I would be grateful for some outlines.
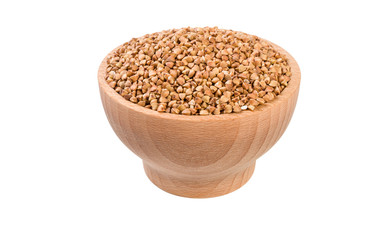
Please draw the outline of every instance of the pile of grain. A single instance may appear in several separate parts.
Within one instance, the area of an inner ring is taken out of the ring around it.
[[[189,115],[202,115],[232,113],[238,113],[244,110],[254,110],[258,106],[272,100],[284,90],[287,86],[291,76],[291,69],[285,56],[279,53],[267,42],[255,36],[239,32],[206,27],[207,28],[191,28],[175,29],[146,35],[139,38],[135,38],[119,47],[107,60],[107,69],[106,82],[127,100],[144,107],[161,112]]]

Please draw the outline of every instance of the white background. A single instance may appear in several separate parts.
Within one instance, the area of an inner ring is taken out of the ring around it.
[[[390,65],[389,8],[384,1],[253,1],[146,1],[1,1],[0,6],[0,65],[1,71],[0,102],[0,239],[51,239],[263,239],[390,239],[390,194],[389,113]],[[273,148],[258,160],[254,175],[246,185],[229,195],[210,199],[189,199],[170,195],[155,187],[144,174],[141,160],[129,151],[114,134],[105,116],[98,92],[97,69],[104,56],[117,46],[134,37],[167,29],[187,26],[213,26],[242,31],[265,38],[283,47],[295,57],[302,70],[301,91],[294,116],[285,134]]]

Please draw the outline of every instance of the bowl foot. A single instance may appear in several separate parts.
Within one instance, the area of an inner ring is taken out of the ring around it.
[[[145,173],[151,181],[154,184],[161,189],[169,193],[180,196],[184,197],[195,198],[204,198],[215,197],[227,194],[234,191],[238,189],[246,183],[251,177],[254,171],[255,163],[254,164],[245,169],[244,170],[232,175],[226,176],[225,177],[213,180],[205,179],[186,179],[176,178],[157,171],[146,164],[144,164]]]

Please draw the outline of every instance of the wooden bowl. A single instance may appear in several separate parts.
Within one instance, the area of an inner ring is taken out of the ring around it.
[[[166,113],[161,113],[143,107],[126,100],[105,82],[106,57],[99,67],[98,78],[102,102],[108,119],[113,129],[122,142],[132,151],[143,160],[144,169],[149,179],[157,186],[167,192],[184,197],[201,198],[220,196],[231,192],[241,187],[250,179],[255,167],[255,161],[275,144],[282,135],[287,127],[293,114],[298,95],[301,75],[298,65],[291,55],[277,45],[270,43],[280,52],[286,55],[292,70],[292,77],[288,85],[280,95],[270,102],[259,107],[254,111],[245,111],[238,113],[203,116],[189,116]]]

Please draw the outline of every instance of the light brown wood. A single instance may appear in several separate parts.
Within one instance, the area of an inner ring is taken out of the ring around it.
[[[301,75],[298,65],[291,55],[277,45],[270,43],[280,52],[287,55],[292,71],[292,77],[288,85],[283,92],[272,101],[260,107],[254,111],[244,111],[240,113],[203,116],[188,116],[157,112],[127,101],[112,89],[105,81],[106,57],[99,68],[98,78],[102,102],[108,119],[116,134],[127,147],[143,160],[144,168],[149,179],[158,187],[172,194],[187,197],[200,198],[220,196],[231,192],[239,188],[249,180],[253,173],[256,160],[273,146],[283,134],[289,123],[294,111],[298,95]]]

